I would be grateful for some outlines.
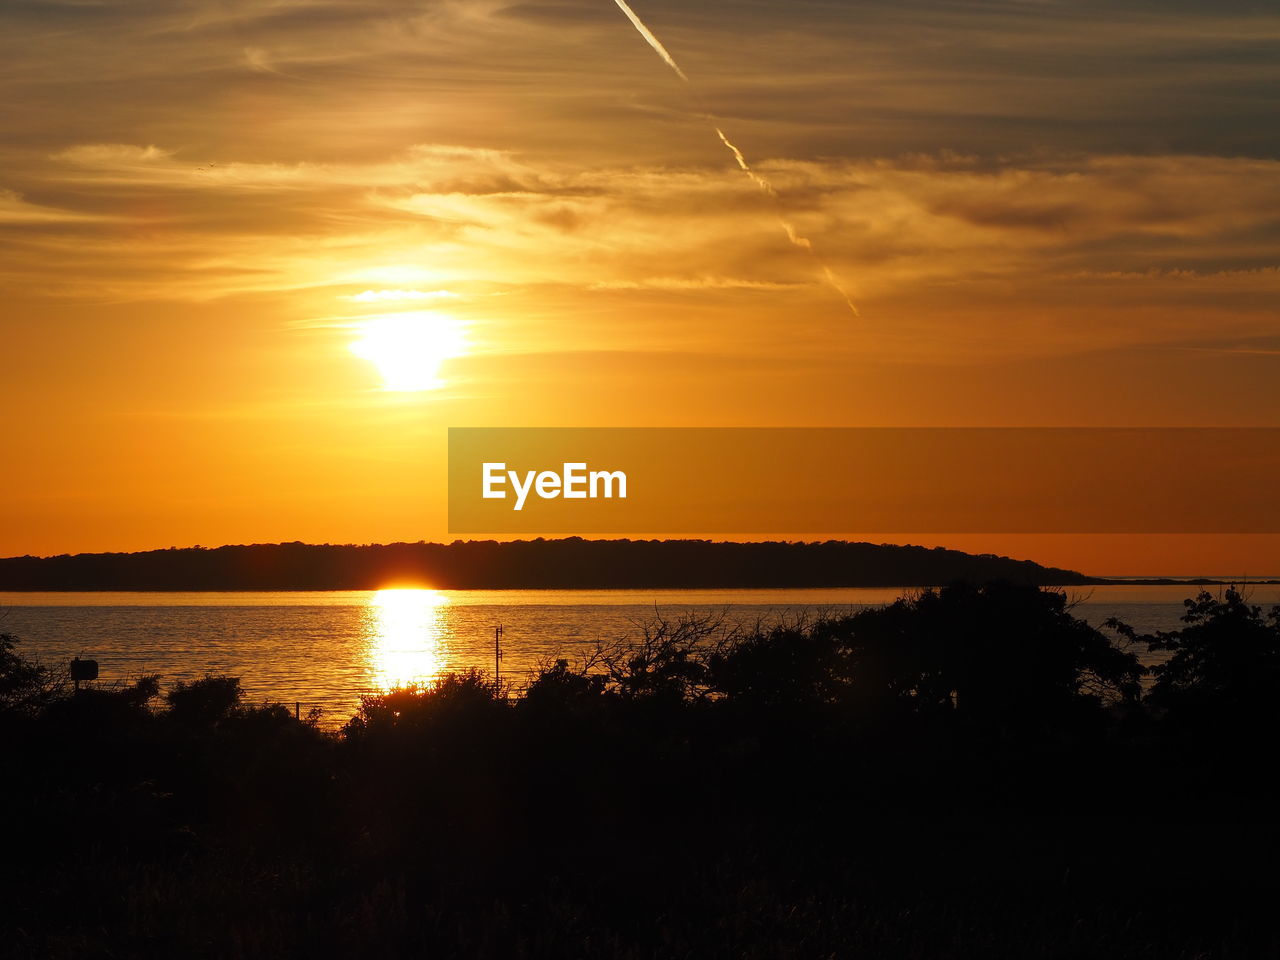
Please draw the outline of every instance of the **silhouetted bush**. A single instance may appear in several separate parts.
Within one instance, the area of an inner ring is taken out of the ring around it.
[[[1280,606],[1265,614],[1259,606],[1249,604],[1239,589],[1232,587],[1219,599],[1206,591],[1184,602],[1186,611],[1182,619],[1187,627],[1143,636],[1115,619],[1109,624],[1131,640],[1146,644],[1151,651],[1171,654],[1168,659],[1152,668],[1155,681],[1147,698],[1151,705],[1167,712],[1170,721],[1184,731],[1218,735],[1223,727],[1231,728],[1237,738],[1254,732],[1269,735],[1277,726],[1277,706],[1280,702]]]
[[[553,662],[518,699],[479,670],[441,676],[433,685],[370,696],[340,732],[326,733],[277,704],[246,705],[238,678],[213,676],[174,685],[158,709],[156,678],[71,692],[0,640],[0,717],[6,720],[6,789],[1,791],[0,954],[64,958],[99,955],[165,957],[467,956],[488,958],[869,956],[1190,958],[1276,956],[1272,887],[1248,870],[1280,837],[1268,786],[1241,773],[1261,757],[1218,748],[1239,729],[1211,719],[1239,705],[1255,720],[1275,713],[1276,615],[1266,618],[1235,595],[1189,602],[1186,628],[1145,640],[1172,654],[1143,705],[1137,659],[1074,615],[1065,595],[1005,584],[956,585],[850,615],[734,633],[713,617],[651,622],[632,643],[603,643],[581,663]],[[1154,718],[1167,715],[1198,734],[1203,748],[1185,752]]]
[[[849,683],[847,656],[837,637],[838,622],[823,619],[811,624],[783,625],[745,635],[713,652],[708,659],[708,681],[712,689],[733,702],[763,709],[776,709],[837,702],[846,695]]]
[[[144,676],[130,683],[110,685],[90,685],[72,695],[55,699],[46,706],[42,720],[48,723],[89,732],[93,737],[100,738],[111,732],[117,735],[135,730],[153,720],[150,710],[152,702],[159,694],[159,676]]]
[[[8,634],[0,634],[0,714],[33,715],[58,696],[62,685],[50,670],[23,657],[17,652],[17,638]]]
[[[608,678],[603,674],[572,670],[567,660],[559,659],[551,666],[540,671],[530,683],[526,689],[520,705],[526,715],[546,716],[551,715],[584,719],[598,708],[602,699],[606,694]]]
[[[197,680],[175,683],[165,697],[170,709],[170,717],[177,722],[197,727],[209,727],[226,720],[239,711],[243,698],[243,692],[240,679],[236,677],[208,675]]]
[[[842,670],[850,680],[845,695],[857,703],[861,712],[934,718],[951,717],[988,735],[1041,736],[1051,731],[1068,732],[1073,725],[1096,715],[1102,706],[1137,701],[1143,669],[1134,654],[1116,648],[1107,636],[1071,614],[1065,594],[1002,583],[979,585],[959,584],[898,601],[882,609],[872,609],[829,627],[843,656]]]
[[[465,671],[444,673],[429,685],[398,688],[382,694],[363,696],[357,713],[344,727],[345,736],[352,739],[370,738],[393,731],[416,732],[455,728],[461,725],[489,723],[496,717],[506,713],[505,691],[499,687],[482,671],[473,668]]]

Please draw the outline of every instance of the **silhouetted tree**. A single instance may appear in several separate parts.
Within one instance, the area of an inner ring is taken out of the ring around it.
[[[18,639],[11,634],[0,634],[0,713],[32,715],[55,699],[63,686],[58,678],[48,668],[28,660],[16,651]]]
[[[638,625],[641,632],[637,640],[597,648],[595,659],[603,666],[610,690],[625,699],[662,701],[673,704],[700,698],[707,693],[707,662],[717,649],[733,642],[734,633],[726,631],[722,615],[686,615],[675,621],[659,616]]]
[[[1276,705],[1280,698],[1280,606],[1265,615],[1261,607],[1250,604],[1238,589],[1231,587],[1219,599],[1206,591],[1183,602],[1186,610],[1182,618],[1185,628],[1143,636],[1117,620],[1107,622],[1124,636],[1147,645],[1150,651],[1170,653],[1168,660],[1151,668],[1156,680],[1147,698],[1152,705],[1166,710],[1179,725],[1194,725],[1206,733],[1228,723],[1265,721],[1274,726]]]
[[[1065,595],[994,583],[932,590],[864,613],[730,634],[712,618],[650,623],[637,643],[606,644],[578,665],[560,661],[542,671],[518,703],[481,671],[445,675],[429,686],[369,696],[341,734],[325,734],[279,705],[246,706],[237,678],[209,677],[175,686],[157,711],[155,678],[72,693],[0,640],[0,684],[7,784],[1,792],[0,954],[20,956],[406,956],[543,957],[776,956],[1189,957],[1278,955],[1270,887],[1256,882],[1256,859],[1274,843],[1274,792],[1257,746],[1224,765],[1217,750],[1188,751],[1139,723],[1106,725],[1105,704],[1135,704],[1140,669],[1135,658],[1075,616]],[[1184,629],[1150,639],[1172,655],[1152,694],[1170,714],[1206,723],[1240,699],[1265,718],[1276,694],[1277,619],[1231,595],[1191,601]]]
[[[796,707],[835,702],[845,695],[848,683],[846,660],[840,639],[842,621],[823,619],[815,622],[775,626],[766,630],[757,630],[723,646],[708,657],[709,682],[714,691],[736,704],[760,708]]]
[[[1054,728],[1062,730],[1106,704],[1137,701],[1143,669],[1134,654],[1117,648],[1106,635],[1071,614],[1065,594],[1023,585],[1000,583],[981,585],[959,584],[901,599],[882,609],[864,611],[830,627],[843,650],[848,681],[846,695],[864,711],[889,711],[924,717],[952,716],[968,724],[1023,737]]]

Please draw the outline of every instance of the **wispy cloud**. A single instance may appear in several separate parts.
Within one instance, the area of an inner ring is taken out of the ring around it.
[[[395,8],[349,0],[188,0],[121,5],[13,5],[0,14],[0,117],[9,133],[0,171],[0,283],[64,297],[198,302],[231,297],[298,299],[297,316],[315,315],[320,301],[397,302],[450,290],[472,310],[490,293],[543,326],[638,337],[655,302],[667,318],[675,294],[689,314],[786,331],[782,351],[822,338],[841,350],[837,302],[803,254],[778,234],[770,198],[750,186],[696,108],[610,6],[463,0]],[[1259,119],[1271,110],[1280,17],[1248,5],[1034,4],[894,3],[754,5],[645,3],[704,98],[753,148],[751,170],[784,196],[793,236],[809,238],[876,309],[848,349],[875,356],[1023,354],[1180,339],[1198,322],[1255,332],[1275,305],[1280,228],[1272,211],[1280,132]]]
[[[21,195],[14,191],[0,189],[0,225],[16,225],[66,224],[104,222],[111,218],[84,212],[57,208],[28,202]]]

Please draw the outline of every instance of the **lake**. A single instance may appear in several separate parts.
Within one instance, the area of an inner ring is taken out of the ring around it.
[[[164,685],[213,673],[240,676],[251,701],[276,700],[308,710],[320,706],[326,725],[337,725],[355,712],[361,695],[403,684],[427,682],[441,672],[475,667],[494,670],[494,627],[503,626],[501,674],[518,687],[540,666],[559,658],[580,659],[598,642],[637,636],[642,621],[702,613],[722,613],[729,624],[743,624],[850,611],[891,602],[907,591],[891,589],[588,591],[444,591],[410,589],[356,592],[118,593],[0,593],[0,632],[19,636],[21,653],[55,666],[78,656],[98,660],[103,682],[122,681],[146,674],[160,674]],[[1079,616],[1097,625],[1114,615],[1143,631],[1177,627],[1184,598],[1201,589],[1194,586],[1105,586],[1067,589]],[[1280,602],[1280,585],[1251,586],[1251,601],[1266,607]]]

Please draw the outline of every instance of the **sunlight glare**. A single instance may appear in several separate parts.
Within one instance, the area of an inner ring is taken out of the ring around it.
[[[385,389],[389,391],[419,391],[439,388],[445,384],[439,373],[445,360],[458,356],[466,351],[460,323],[448,315],[427,311],[412,311],[365,318],[359,326],[361,337],[350,345],[351,352],[374,364],[383,380]]]
[[[369,659],[375,688],[384,692],[394,688],[415,685],[430,685],[444,669],[446,648],[444,610],[450,601],[442,593],[428,589],[385,589],[376,591],[370,599],[367,612],[368,622]]]
[[[417,301],[437,299],[457,299],[459,295],[451,291],[441,289],[437,290],[424,291],[415,289],[369,289],[360,293],[348,296],[344,298],[353,302],[367,303]]]

